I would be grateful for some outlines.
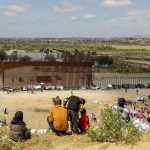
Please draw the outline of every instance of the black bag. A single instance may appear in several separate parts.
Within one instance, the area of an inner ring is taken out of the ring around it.
[[[118,98],[118,106],[120,107],[124,107],[125,103],[125,99],[123,98]]]

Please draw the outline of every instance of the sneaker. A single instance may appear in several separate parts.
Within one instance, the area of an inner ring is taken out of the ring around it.
[[[62,136],[62,133],[56,133],[57,136]]]
[[[76,131],[72,131],[71,134],[73,135],[77,134],[76,135],[80,134],[79,131],[75,132]]]

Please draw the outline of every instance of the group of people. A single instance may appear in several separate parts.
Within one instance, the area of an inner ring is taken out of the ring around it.
[[[54,105],[52,109],[50,109],[50,113],[47,119],[49,125],[51,130],[57,134],[58,135],[65,134],[68,129],[69,125],[68,126],[68,121],[70,121],[70,124],[71,132],[77,134],[80,132],[86,132],[86,128],[87,130],[90,126],[89,119],[87,115],[86,116],[86,111],[83,107],[84,103],[85,105],[85,100],[78,97],[72,95],[72,96],[67,99],[63,105],[61,99],[58,97],[57,97],[53,99],[53,103]],[[81,114],[81,118],[79,120],[79,110]]]
[[[90,127],[89,118],[86,114],[86,109],[83,108],[84,103],[85,105],[85,100],[73,95],[69,97],[66,102],[62,105],[62,101],[57,95],[57,97],[52,99],[53,105],[53,106],[49,111],[49,116],[47,117],[47,121],[50,128],[55,134],[59,136],[60,135],[66,134],[67,129],[68,131],[69,126],[68,122],[70,121],[70,125],[71,133],[74,134],[78,134],[81,132],[86,132],[86,130]],[[10,125],[10,138],[15,141],[25,141],[30,138],[31,138],[31,134],[30,129],[27,129],[26,124],[23,120],[23,112],[21,111],[17,111]],[[80,119],[79,117],[79,110],[81,115]]]
[[[58,95],[57,97],[52,99],[53,106],[52,107],[49,111],[49,116],[47,117],[47,121],[51,131],[55,133],[57,136],[66,134],[67,131],[69,127],[69,123],[68,123],[70,120],[70,125],[71,133],[73,134],[77,134],[82,133],[87,131],[87,130],[90,126],[89,118],[86,114],[86,109],[84,108],[85,100],[76,96],[72,95],[64,101],[61,100]],[[15,141],[24,141],[30,138],[31,138],[31,133],[29,128],[28,130],[25,123],[23,120],[23,112],[19,111],[17,112],[16,112],[14,117],[10,125],[10,138]],[[125,106],[126,102],[124,98],[118,98],[118,105],[113,106],[111,107],[114,111],[118,110],[121,112],[123,121],[124,120],[129,121],[132,116],[132,114]],[[91,116],[92,121],[96,121],[96,117],[92,112],[92,118]],[[146,121],[150,122],[150,117],[146,119],[148,120]],[[80,111],[80,116],[79,114]]]

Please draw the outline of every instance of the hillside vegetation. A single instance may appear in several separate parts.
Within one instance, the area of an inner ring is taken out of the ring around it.
[[[149,73],[150,71],[149,67],[145,67],[141,64],[136,63],[136,61],[149,61],[150,59],[150,46],[146,45],[145,46],[141,45],[115,45],[108,43],[106,45],[106,42],[102,44],[102,43],[87,42],[87,43],[79,41],[50,41],[41,39],[37,40],[0,40],[0,50],[6,51],[12,49],[24,50],[27,52],[45,52],[48,50],[55,50],[63,53],[63,54],[67,52],[72,53],[76,50],[80,51],[82,53],[87,54],[90,52],[92,52],[97,55],[108,55],[112,57],[114,62],[113,65],[109,66],[105,67],[107,66],[94,67],[94,71],[97,72],[109,72],[130,73],[141,73],[145,72]],[[125,60],[135,60],[134,62],[132,61],[128,62]]]

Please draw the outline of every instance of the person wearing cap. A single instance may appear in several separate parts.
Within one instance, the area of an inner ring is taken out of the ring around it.
[[[61,99],[58,97],[54,98],[53,97],[53,101],[54,107],[51,108],[49,112],[49,115],[47,119],[49,125],[51,130],[57,134],[58,135],[64,134],[68,129],[68,118],[67,109],[66,109],[62,106],[61,105]]]

